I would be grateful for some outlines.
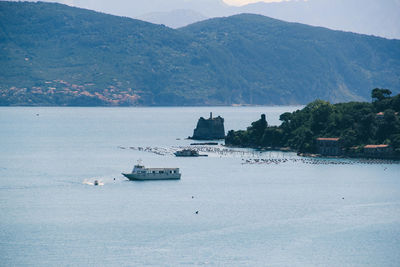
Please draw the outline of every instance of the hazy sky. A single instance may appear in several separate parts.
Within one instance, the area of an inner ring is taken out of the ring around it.
[[[251,3],[260,2],[276,2],[287,1],[285,0],[222,0],[226,3],[230,5],[234,5],[238,6],[247,4]],[[45,2],[58,2],[72,5],[73,4],[78,4],[84,2],[89,2],[93,4],[97,2],[94,0],[89,0],[84,1],[78,0],[51,0],[53,1],[48,0]],[[35,1],[33,0],[27,0],[30,1]],[[13,1],[17,1],[19,0],[15,0]]]
[[[261,2],[276,2],[289,1],[287,0],[221,0],[224,2],[229,5],[238,6],[240,6],[252,3]],[[76,6],[85,5],[95,5],[97,1],[93,0],[43,0],[41,1],[52,2],[57,2]],[[36,1],[34,0],[27,0],[30,1]],[[15,1],[20,1],[18,0],[12,0]]]
[[[280,2],[285,0],[282,0],[250,0],[222,0],[226,3],[230,5],[232,5],[239,6],[248,4],[252,3],[261,2]]]
[[[167,12],[179,9],[190,9],[200,13],[201,14],[206,17],[225,16],[232,15],[232,11],[227,11],[227,7],[241,6],[252,3],[263,2],[274,2],[291,1],[289,0],[112,0],[114,1],[106,0],[40,0],[46,2],[56,2],[78,7],[90,9],[116,15],[132,17],[136,17],[153,12]],[[14,1],[38,1],[36,0],[11,0]],[[293,1],[305,1],[303,0],[290,0]]]

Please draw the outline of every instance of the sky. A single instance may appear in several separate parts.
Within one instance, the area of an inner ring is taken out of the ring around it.
[[[252,3],[261,2],[281,2],[286,0],[223,0],[226,4],[236,6],[241,6]],[[66,4],[71,5],[78,5],[83,3],[81,2],[88,2],[93,4],[97,1],[91,0],[87,1],[73,0],[55,0],[51,1],[47,0],[46,2],[57,2]],[[13,1],[17,1],[19,0],[15,0]],[[32,1],[34,0],[29,0]]]
[[[257,0],[223,0],[225,3],[230,5],[237,6],[241,6],[252,3],[261,2],[268,2],[266,3],[273,2],[281,2],[285,0],[261,0],[263,1]]]

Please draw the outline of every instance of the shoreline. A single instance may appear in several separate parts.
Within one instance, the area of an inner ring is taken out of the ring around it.
[[[269,147],[265,148],[246,146],[234,146],[223,144],[223,146],[231,148],[248,148],[263,152],[271,151],[284,152],[290,152],[298,154],[296,155],[302,157],[316,158],[337,159],[368,159],[389,160],[400,161],[400,156],[386,156],[382,157],[369,155],[358,154],[354,155],[325,155],[314,153],[303,153],[293,149],[289,147]]]

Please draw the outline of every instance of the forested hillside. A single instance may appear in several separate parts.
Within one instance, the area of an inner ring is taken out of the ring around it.
[[[109,15],[53,3],[0,2],[0,105],[78,105],[82,106],[103,105],[221,105],[244,104],[303,104],[318,98],[333,102],[369,99],[369,91],[375,87],[391,88],[394,93],[400,92],[400,41],[342,32],[281,21],[257,15],[242,14],[230,17],[207,20],[178,30],[137,20]]]

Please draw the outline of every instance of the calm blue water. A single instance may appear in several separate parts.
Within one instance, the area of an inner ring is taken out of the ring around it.
[[[130,149],[137,146],[168,150],[187,145],[192,141],[183,139],[193,133],[198,117],[207,117],[210,111],[225,118],[225,129],[243,129],[265,112],[269,124],[279,124],[279,114],[297,109],[292,107],[143,108],[4,108],[0,109],[0,266],[274,266],[400,266],[400,164],[365,164],[357,162],[350,164],[306,164],[293,153],[266,152],[261,154],[248,150],[232,153],[212,153],[206,158],[175,158],[170,154],[162,155]],[[179,181],[129,182],[119,174],[129,171],[139,158],[149,167],[180,167],[183,174]],[[248,159],[257,157],[267,159],[289,159],[285,164],[242,164]],[[105,185],[96,187],[89,184],[99,178]],[[338,163],[350,163],[342,160],[329,160]]]

